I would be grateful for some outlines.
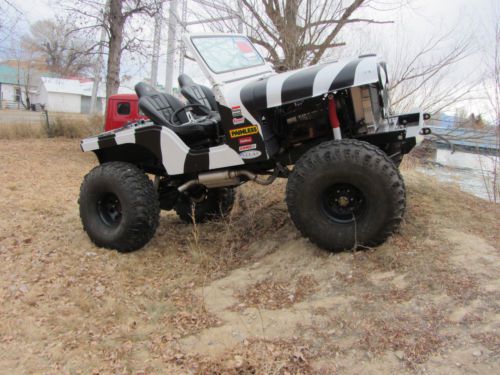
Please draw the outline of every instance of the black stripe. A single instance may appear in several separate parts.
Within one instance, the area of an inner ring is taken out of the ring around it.
[[[329,91],[337,90],[349,87],[351,87],[354,83],[356,69],[361,60],[357,59],[348,63],[337,75],[333,81],[330,87]]]
[[[159,161],[162,162],[161,143],[161,126],[151,126],[153,127],[141,128],[135,128],[135,143],[142,146],[151,151],[152,151]]]
[[[246,85],[241,89],[240,94],[240,98],[242,103],[256,120],[259,121],[259,112],[267,108],[266,86],[268,79],[264,79],[254,82],[250,83]]]
[[[184,173],[188,173],[202,171],[207,171],[209,168],[209,149],[193,150],[191,149],[187,155],[185,160],[184,167]]]
[[[116,146],[117,145],[115,137],[115,134],[104,134],[106,135],[102,135],[98,136],[98,141],[99,149],[102,149]]]
[[[322,64],[301,70],[287,78],[284,82],[282,86],[281,99],[282,103],[287,103],[303,99],[309,98],[312,96],[313,90],[314,79],[319,71],[326,66]]]

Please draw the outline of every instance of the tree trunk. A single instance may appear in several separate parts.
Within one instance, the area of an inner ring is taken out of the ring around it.
[[[106,95],[107,97],[117,93],[120,83],[120,65],[122,50],[123,35],[125,20],[122,9],[122,0],[110,0],[110,5],[108,19],[109,17],[109,28],[110,32],[109,47],[107,70]]]
[[[284,35],[283,46],[284,59],[283,63],[285,70],[290,70],[299,68],[303,66],[303,62],[305,58],[305,51],[300,48],[301,41],[300,40],[301,34],[298,23],[298,8],[300,4],[299,0],[288,0],[284,6],[283,29],[279,30],[281,35]]]

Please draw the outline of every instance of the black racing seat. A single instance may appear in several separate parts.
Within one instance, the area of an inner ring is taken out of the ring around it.
[[[194,104],[200,104],[204,106],[195,108],[193,110],[194,113],[200,115],[207,115],[209,114],[215,117],[220,121],[220,117],[217,104],[214,93],[209,87],[197,84],[186,74],[181,74],[178,78],[179,87],[180,87],[182,95],[187,99],[189,103]],[[207,107],[210,109],[210,113],[207,113],[207,110],[204,107]]]
[[[156,124],[167,127],[173,131],[187,144],[191,146],[199,145],[204,146],[217,139],[218,134],[217,125],[218,120],[209,115],[205,118],[195,118],[192,114],[188,115],[190,107],[190,105],[185,105],[178,99],[172,95],[160,92],[150,85],[142,82],[135,85],[135,90],[139,98],[139,109]]]

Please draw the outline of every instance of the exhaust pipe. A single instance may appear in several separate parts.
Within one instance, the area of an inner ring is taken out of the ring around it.
[[[259,179],[257,175],[247,170],[230,171],[228,170],[224,171],[210,172],[201,174],[195,179],[190,180],[178,187],[178,192],[184,192],[194,185],[203,185],[208,188],[211,188],[240,185],[241,181],[240,177],[245,177],[249,180],[262,185],[269,185],[276,179],[279,171],[276,169],[273,174],[266,179]]]

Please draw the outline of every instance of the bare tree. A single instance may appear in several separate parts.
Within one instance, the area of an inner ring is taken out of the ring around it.
[[[106,95],[109,96],[117,92],[120,84],[120,72],[122,55],[125,50],[132,51],[136,50],[142,47],[143,42],[140,37],[143,33],[143,21],[137,25],[132,22],[136,16],[145,15],[151,18],[159,11],[161,5],[165,0],[79,0],[75,1],[65,0],[61,0],[61,4],[64,10],[75,17],[79,30],[85,30],[90,33],[95,33],[103,27],[106,31],[107,37],[105,43],[107,47]],[[98,40],[98,38],[95,34],[93,39]]]
[[[0,0],[0,52],[2,52],[1,43],[10,38],[12,32],[19,21],[19,20],[22,15],[21,11],[17,8],[13,2],[9,0]]]
[[[15,69],[16,73],[15,79],[16,83],[16,98],[18,109],[21,109],[21,106],[29,111],[31,103],[31,97],[37,81],[41,75],[41,71],[45,71],[45,64],[36,58],[34,52],[31,50],[21,47],[20,43],[17,43],[15,47],[9,49],[9,59],[2,63]]]
[[[17,82],[21,93],[19,102],[21,103],[26,110],[30,110],[31,104],[31,90],[33,83],[34,78],[33,59],[28,58],[23,61],[18,60],[17,69]]]
[[[227,29],[237,30],[236,20],[242,18],[246,33],[253,42],[263,48],[267,53],[267,58],[278,70],[288,70],[310,65],[316,64],[324,57],[326,52],[336,47],[342,46],[346,43],[339,41],[340,32],[348,25],[357,23],[376,24],[392,23],[392,21],[377,20],[361,16],[364,9],[374,1],[366,0],[337,0],[333,1],[315,0],[238,0],[242,6],[241,12],[235,4],[222,0],[194,0],[203,6],[203,12],[197,16],[216,20],[210,27],[220,31]]]
[[[500,200],[500,144],[500,18],[498,17],[500,9],[492,8],[496,16],[494,26],[494,45],[491,53],[485,53],[485,60],[486,72],[483,85],[484,89],[487,94],[487,100],[491,116],[491,129],[495,132],[496,148],[486,155],[490,162],[490,166],[484,165],[483,160],[479,157],[480,164],[484,185],[490,202],[498,203]]]
[[[49,71],[61,77],[76,76],[86,73],[93,63],[92,58],[92,52],[96,44],[86,39],[80,32],[75,32],[75,26],[67,20],[58,17],[56,20],[46,20],[38,21],[31,26],[30,33],[22,39],[22,44],[25,50],[32,52],[34,57],[40,58],[44,60]]]
[[[451,106],[455,106],[461,102],[469,100],[478,94],[474,91],[478,88],[479,77],[474,81],[470,75],[465,79],[457,80],[457,77],[450,78],[457,65],[471,54],[472,43],[468,36],[457,40],[452,39],[455,33],[453,30],[445,34],[422,40],[417,44],[402,40],[394,43],[388,55],[390,64],[390,74],[389,87],[391,94],[393,110],[403,112],[417,108],[435,114],[440,112]]]

